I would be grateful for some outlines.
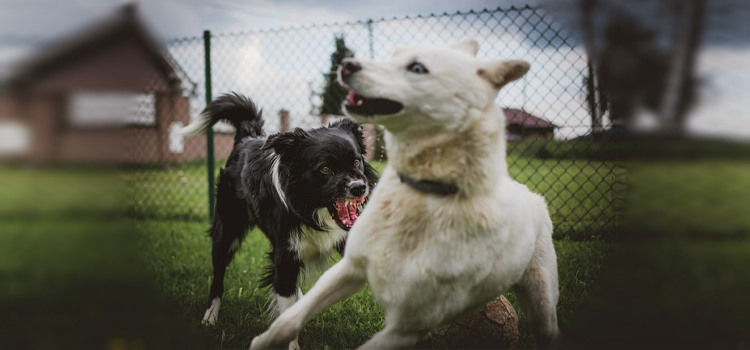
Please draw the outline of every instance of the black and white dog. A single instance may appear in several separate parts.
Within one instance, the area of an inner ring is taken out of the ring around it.
[[[334,248],[342,254],[347,233],[357,219],[377,181],[376,171],[362,159],[366,152],[362,127],[357,123],[347,119],[319,128],[274,134],[266,138],[263,131],[264,122],[254,103],[247,97],[237,94],[229,94],[220,97],[206,107],[200,118],[183,129],[183,134],[200,132],[222,120],[230,122],[236,129],[233,149],[217,180],[215,217],[208,233],[212,239],[213,280],[210,290],[210,305],[205,313],[203,321],[212,325],[216,321],[224,289],[223,281],[226,269],[247,232],[255,226],[259,227],[271,242],[270,263],[260,284],[265,287],[272,286],[276,296],[276,312],[280,313],[293,304],[302,295],[299,286],[301,272],[314,266],[325,267]],[[296,342],[289,347],[296,347]]]

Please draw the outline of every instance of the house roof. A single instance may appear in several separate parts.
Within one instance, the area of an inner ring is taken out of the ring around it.
[[[92,49],[102,46],[116,37],[126,34],[133,34],[145,48],[155,66],[169,79],[170,83],[180,87],[184,90],[193,91],[196,85],[163,46],[154,38],[141,21],[137,13],[136,5],[131,3],[123,6],[113,14],[78,31],[53,41],[30,56],[24,58],[13,67],[12,72],[0,85],[6,87],[12,87],[31,83],[48,73],[63,65],[84,55]]]
[[[511,108],[503,108],[503,111],[506,117],[506,126],[513,125],[518,125],[526,129],[531,128],[559,128],[549,121],[539,117],[533,115],[522,110]]]

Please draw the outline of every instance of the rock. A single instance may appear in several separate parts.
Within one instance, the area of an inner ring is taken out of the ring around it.
[[[519,340],[518,317],[511,303],[505,297],[501,296],[486,305],[481,311],[462,320],[434,329],[427,340],[419,345],[420,348],[444,349],[504,349],[513,348],[517,345]]]

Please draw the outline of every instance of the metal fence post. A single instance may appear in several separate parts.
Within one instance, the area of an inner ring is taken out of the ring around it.
[[[208,191],[208,206],[209,220],[212,220],[214,215],[215,199],[214,194],[215,178],[214,139],[213,128],[210,127],[206,129],[206,152]],[[205,95],[206,105],[210,104],[212,100],[211,62],[211,34],[209,30],[205,30],[203,34],[204,43],[205,77]]]
[[[373,29],[373,21],[372,19],[368,19],[367,24],[368,33],[368,37],[369,53],[370,59],[374,59],[374,50]]]

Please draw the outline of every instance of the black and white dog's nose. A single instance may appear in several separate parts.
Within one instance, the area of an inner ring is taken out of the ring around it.
[[[355,59],[348,58],[343,60],[341,66],[340,70],[341,78],[345,80],[353,74],[361,70],[362,70],[362,65]]]
[[[367,190],[367,186],[364,181],[360,180],[355,180],[357,181],[352,181],[349,185],[349,192],[351,196],[356,197],[361,197],[365,194]]]

